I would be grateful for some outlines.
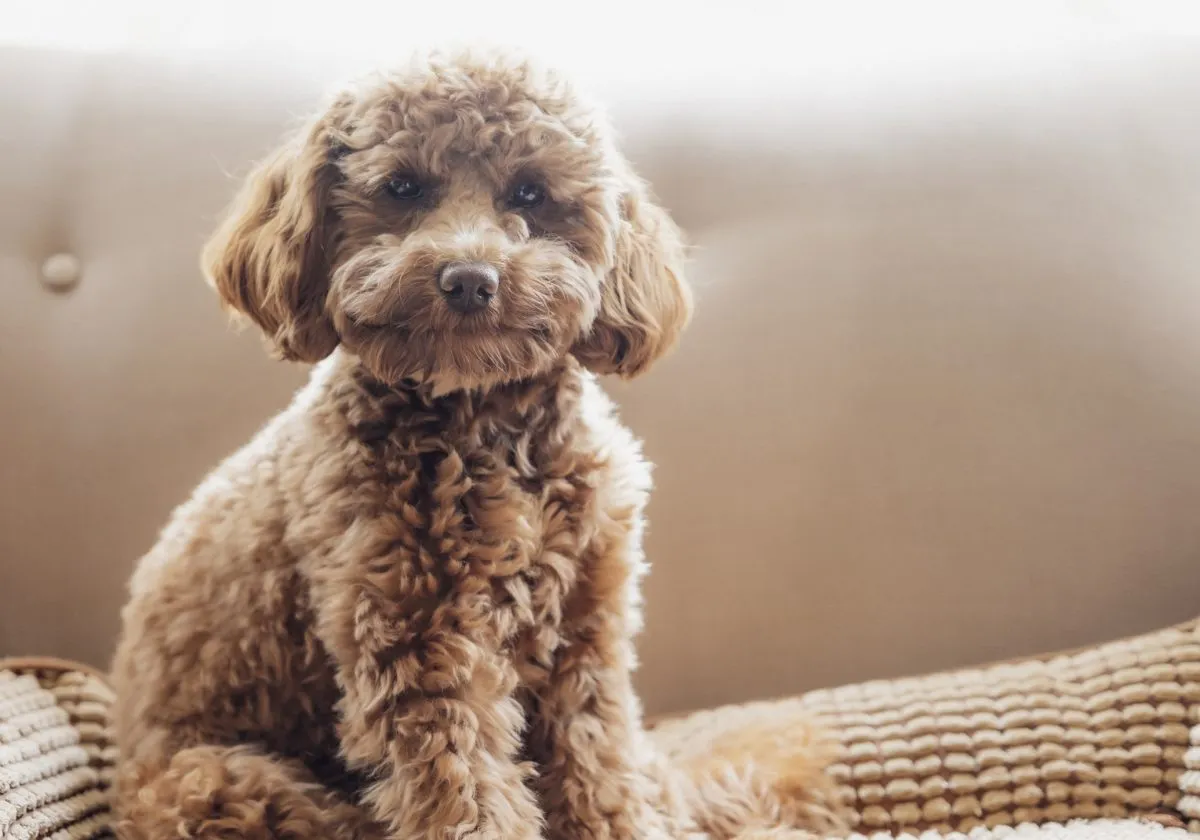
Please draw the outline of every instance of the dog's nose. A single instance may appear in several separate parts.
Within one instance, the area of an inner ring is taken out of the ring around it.
[[[485,263],[471,262],[454,262],[445,266],[439,274],[438,285],[444,297],[450,306],[457,311],[464,313],[480,311],[488,307],[498,290],[500,278],[496,268]]]

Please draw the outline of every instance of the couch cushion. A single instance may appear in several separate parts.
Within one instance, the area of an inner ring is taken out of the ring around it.
[[[1194,233],[1200,205],[1200,37],[1137,8],[1137,25],[1121,28],[1116,9],[1045,2],[1020,13],[1000,4],[987,14],[950,3],[932,20],[901,4],[876,4],[869,33],[853,11],[839,40],[821,36],[822,14],[776,3],[768,24],[727,4],[705,12],[720,48],[692,33],[700,8],[639,9],[636,26],[606,10],[584,33],[570,14],[545,13],[534,29],[563,53],[587,49],[596,91],[610,108],[631,157],[692,235],[698,313],[678,352],[637,383],[613,386],[624,416],[657,464],[646,549],[652,561],[639,685],[648,708],[664,712],[947,667],[1133,633],[1190,616],[1200,596],[1194,558],[1200,542],[1200,241]],[[268,361],[253,333],[232,334],[197,269],[199,247],[242,175],[348,68],[324,55],[172,49],[94,51],[12,46],[6,19],[0,37],[0,419],[0,555],[17,559],[0,570],[0,634],[5,650],[53,653],[104,665],[112,647],[129,572],[172,510],[211,468],[285,404],[304,371]],[[220,5],[120,3],[88,5],[99,26],[134,8],[139,31],[149,8],[190,37],[195,16],[235,40],[306,25],[354,53],[369,33],[391,62],[434,34],[407,24],[414,4],[378,3],[379,17],[295,4],[257,30],[245,15],[268,14],[272,4],[240,4],[234,27]],[[43,287],[42,266],[58,253],[78,257],[83,276],[66,294]],[[480,23],[457,4],[427,4],[458,24]],[[512,32],[534,22],[492,3]],[[647,27],[686,19],[670,37]],[[42,12],[75,28],[77,15]],[[384,5],[405,25],[384,25]]]

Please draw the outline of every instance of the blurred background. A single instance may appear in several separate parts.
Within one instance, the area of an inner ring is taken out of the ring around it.
[[[1200,6],[1190,2],[806,2],[404,3],[393,0],[144,2],[7,2],[0,9],[0,654],[52,654],[107,666],[129,573],[170,513],[206,472],[284,405],[306,371],[268,359],[255,335],[232,332],[197,270],[197,251],[240,176],[336,83],[433,45],[480,42],[521,47],[562,67],[608,104],[631,157],[692,237],[698,311],[680,350],[641,381],[611,388],[658,469],[647,548],[652,562],[640,685],[652,714],[1084,645],[1194,617],[1200,598]]]

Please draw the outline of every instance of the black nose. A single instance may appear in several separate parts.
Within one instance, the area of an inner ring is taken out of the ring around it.
[[[498,291],[500,277],[497,270],[491,265],[475,262],[453,262],[444,267],[440,273],[438,280],[438,285],[444,297],[450,306],[457,311],[464,313],[480,311],[487,308]]]

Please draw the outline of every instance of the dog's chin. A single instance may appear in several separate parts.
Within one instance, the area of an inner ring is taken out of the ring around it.
[[[345,348],[356,355],[370,374],[389,385],[411,380],[428,384],[436,395],[463,390],[486,389],[543,375],[556,368],[567,354],[570,344],[564,336],[548,330],[504,329],[466,318],[437,331],[400,327],[362,327],[342,336]]]

